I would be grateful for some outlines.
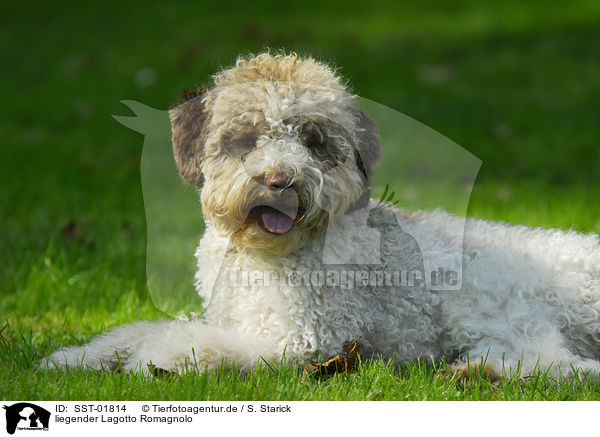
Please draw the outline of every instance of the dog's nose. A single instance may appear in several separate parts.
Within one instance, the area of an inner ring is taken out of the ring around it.
[[[281,189],[287,188],[290,182],[290,176],[283,174],[274,174],[276,175],[271,175],[266,178],[266,186],[269,190],[274,191],[283,190]]]

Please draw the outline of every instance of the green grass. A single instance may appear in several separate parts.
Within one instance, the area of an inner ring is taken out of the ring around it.
[[[81,344],[108,327],[141,319],[156,319],[166,316],[153,305],[146,286],[146,229],[139,170],[142,136],[115,123],[110,114],[130,114],[118,101],[129,98],[163,110],[176,101],[182,88],[204,83],[219,66],[231,63],[239,53],[257,52],[266,47],[281,47],[335,62],[359,95],[394,108],[436,129],[484,161],[467,212],[473,217],[600,233],[600,154],[598,124],[600,109],[600,3],[585,0],[562,3],[508,1],[500,4],[464,0],[459,2],[429,2],[349,3],[341,12],[337,6],[321,3],[315,8],[296,2],[281,11],[256,2],[224,3],[201,7],[183,3],[107,2],[93,8],[82,3],[42,4],[21,9],[18,4],[2,5],[0,92],[4,110],[0,122],[0,399],[357,399],[469,399],[600,399],[597,385],[548,385],[546,380],[508,381],[497,389],[483,379],[464,388],[421,366],[411,366],[402,371],[374,362],[355,374],[339,375],[322,382],[301,383],[295,368],[284,367],[277,373],[265,368],[244,376],[229,372],[159,380],[127,375],[108,375],[89,372],[60,373],[34,372],[32,363],[62,345]],[[377,176],[382,184],[395,176],[392,169]],[[145,67],[156,80],[139,81]],[[64,230],[71,221],[77,224],[78,232]]]
[[[303,377],[296,366],[285,363],[278,366],[263,365],[246,374],[240,374],[237,370],[221,369],[210,372],[191,371],[182,375],[155,377],[129,373],[107,373],[78,369],[62,371],[31,371],[30,367],[37,354],[35,335],[30,331],[26,333],[14,333],[6,325],[2,331],[4,335],[1,341],[0,359],[11,362],[3,379],[1,399],[47,400],[52,399],[83,400],[338,400],[546,400],[597,400],[600,395],[600,384],[582,384],[577,380],[556,382],[540,374],[525,380],[506,376],[500,384],[494,384],[477,371],[465,384],[443,373],[444,365],[435,368],[419,363],[411,363],[403,368],[379,361],[362,364],[356,372],[337,374],[325,380]]]

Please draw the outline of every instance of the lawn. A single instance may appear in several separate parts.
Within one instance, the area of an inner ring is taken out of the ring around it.
[[[140,177],[142,136],[116,123],[111,114],[131,115],[119,102],[129,98],[163,110],[176,101],[182,88],[205,83],[219,66],[230,64],[239,53],[257,52],[266,47],[285,48],[335,63],[351,83],[355,93],[419,120],[467,149],[483,161],[468,207],[468,216],[532,225],[600,233],[600,152],[598,120],[600,109],[600,3],[584,0],[555,5],[544,2],[507,2],[492,6],[473,1],[423,3],[417,2],[349,3],[343,11],[322,2],[315,9],[299,3],[281,11],[255,3],[208,5],[121,2],[92,8],[81,3],[39,5],[21,9],[18,4],[2,5],[4,24],[0,29],[0,48],[3,58],[0,93],[4,109],[0,124],[0,399],[158,399],[389,400],[600,399],[599,385],[550,384],[542,377],[524,381],[506,381],[499,388],[482,379],[464,387],[418,364],[402,370],[376,362],[362,367],[357,373],[303,383],[294,367],[262,368],[247,376],[228,372],[156,379],[120,374],[34,372],[33,363],[59,346],[82,343],[112,325],[167,316],[152,304],[146,283],[146,224]],[[377,181],[394,177],[390,170]]]

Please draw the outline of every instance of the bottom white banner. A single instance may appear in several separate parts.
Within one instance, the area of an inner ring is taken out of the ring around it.
[[[180,433],[238,435],[321,435],[327,433],[372,434],[378,432],[400,434],[481,436],[533,433],[537,435],[565,435],[596,431],[597,425],[593,418],[597,416],[600,406],[598,402],[566,402],[562,403],[520,402],[266,402],[209,402],[131,401],[109,402],[79,401],[52,402],[40,401],[4,401],[0,435],[15,435],[26,437],[36,431],[46,431],[48,435],[67,436],[124,435],[129,436],[142,433],[146,436]]]

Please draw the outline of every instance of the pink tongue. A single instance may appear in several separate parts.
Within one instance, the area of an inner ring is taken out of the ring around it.
[[[288,232],[292,227],[294,222],[294,218],[288,216],[282,213],[275,209],[268,207],[262,207],[260,214],[262,222],[265,228],[270,232],[277,234],[284,234]]]

